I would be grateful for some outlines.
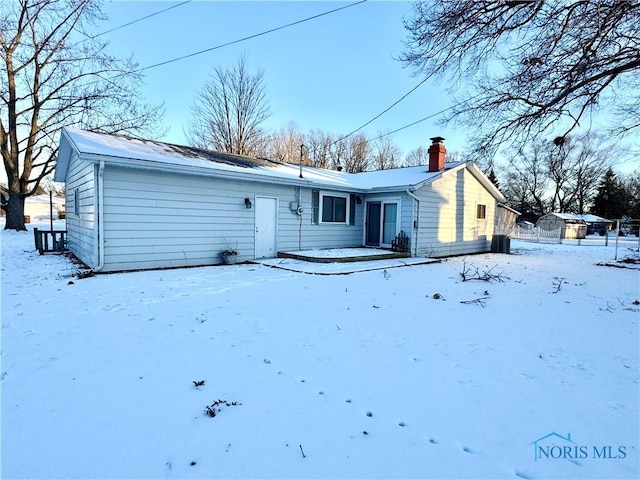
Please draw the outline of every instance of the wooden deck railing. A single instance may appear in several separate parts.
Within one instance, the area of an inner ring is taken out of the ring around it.
[[[51,252],[61,252],[67,250],[67,238],[66,240],[67,230],[41,230],[37,228],[34,228],[34,234],[35,248],[39,251],[40,255]]]

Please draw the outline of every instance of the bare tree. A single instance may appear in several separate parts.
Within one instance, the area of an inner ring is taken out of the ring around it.
[[[239,155],[257,156],[263,154],[266,148],[267,136],[261,125],[270,115],[268,103],[265,92],[264,73],[261,69],[252,74],[248,69],[246,57],[240,56],[234,66],[227,69],[218,66],[198,94],[192,108],[192,120],[187,132],[189,142],[196,146]]]
[[[320,168],[330,168],[331,164],[331,145],[333,141],[333,136],[329,133],[319,130],[312,130],[305,136],[305,144],[308,149],[308,153],[311,165]]]
[[[548,203],[545,197],[547,192],[548,182],[547,169],[545,159],[546,151],[541,141],[537,141],[513,152],[509,161],[509,170],[511,174],[507,176],[506,180],[503,184],[503,189],[508,192],[508,189],[518,192],[518,197],[525,200],[530,206],[531,210],[538,215],[542,215],[548,213]]]
[[[333,168],[337,170],[340,169],[344,170],[345,168],[349,150],[349,145],[348,138],[344,138],[343,136],[338,136],[338,138],[334,140],[330,146],[330,154],[329,152],[330,160],[330,168]]]
[[[417,166],[428,165],[429,161],[429,157],[428,152],[426,148],[421,146],[413,150],[408,153],[403,163],[404,166]]]
[[[476,149],[490,149],[506,142],[524,141],[555,129],[553,136],[563,138],[577,127],[588,125],[590,116],[600,111],[614,114],[612,129],[618,132],[633,132],[640,128],[640,97],[636,93],[640,87],[640,37],[638,30],[640,2],[631,0],[585,0],[569,2],[562,0],[469,1],[465,0],[425,0],[414,3],[413,15],[404,22],[408,33],[407,48],[400,59],[421,74],[443,78],[457,91],[462,83],[470,86],[445,120],[457,119],[478,130]]]
[[[513,154],[502,185],[503,191],[513,207],[521,211],[543,214],[549,211],[584,213],[591,202],[597,190],[599,180],[609,167],[616,156],[622,150],[614,147],[609,139],[593,134],[577,137],[568,137],[558,144],[541,140],[535,141]]]
[[[615,148],[607,138],[592,133],[578,137],[567,137],[560,145],[548,144],[547,165],[549,178],[553,187],[551,202],[552,211],[584,213],[588,204],[596,193],[598,182],[613,162],[615,155],[620,152],[620,148]]]
[[[532,213],[538,216],[542,214],[537,207],[537,203],[535,199],[531,194],[528,185],[526,177],[523,173],[514,169],[505,172],[500,183],[500,188],[507,200],[508,205],[522,213]]]
[[[120,61],[107,54],[107,43],[87,34],[87,28],[102,17],[99,0],[20,0],[0,3],[0,55],[3,61],[3,73],[0,77],[0,149],[8,183],[8,202],[6,206],[6,229],[25,230],[24,217],[24,200],[36,191],[44,178],[54,170],[57,154],[59,130],[64,126],[74,125],[88,130],[133,135],[142,133],[151,137],[157,129],[162,108],[142,104],[139,100],[137,65],[130,60]]]
[[[573,191],[573,196],[571,208],[578,213],[585,213],[592,203],[598,188],[598,183],[603,176],[613,163],[618,154],[623,154],[619,147],[615,147],[610,140],[605,137],[594,134],[588,134],[569,142],[575,166],[573,170],[573,175],[570,179]]]
[[[298,163],[300,159],[300,146],[305,143],[305,137],[299,130],[296,122],[289,122],[269,137],[267,147],[267,157],[275,159],[282,162],[291,163]]]
[[[344,169],[346,172],[353,173],[363,172],[369,170],[371,165],[371,152],[372,148],[368,138],[364,133],[358,133],[347,138],[347,147],[344,159]]]
[[[379,131],[373,145],[373,156],[372,160],[374,169],[379,170],[394,168],[398,167],[399,165],[401,154],[400,148],[394,143],[389,135]]]

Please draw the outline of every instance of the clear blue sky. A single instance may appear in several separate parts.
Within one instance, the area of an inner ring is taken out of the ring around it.
[[[396,59],[403,50],[405,35],[402,19],[412,11],[409,1],[371,1],[266,35],[146,71],[142,92],[148,102],[166,104],[165,124],[171,130],[163,140],[176,143],[185,143],[184,130],[188,122],[195,92],[201,87],[216,66],[231,66],[241,54],[246,54],[251,69],[261,68],[265,71],[266,90],[272,113],[265,126],[268,130],[276,130],[291,121],[296,122],[303,133],[315,128],[342,135],[349,133],[381,112],[418,84],[422,78],[416,77]],[[354,2],[296,1],[281,2],[265,1],[193,1],[186,4],[101,36],[110,41],[109,51],[119,57],[132,56],[144,67],[236,40],[334,9]],[[447,93],[434,82],[427,82],[397,106],[363,130],[372,138],[379,132],[397,129],[450,106]],[[433,118],[391,136],[405,156],[412,149],[430,144],[429,137],[444,136],[449,151],[462,151],[465,147],[465,132],[439,126]],[[110,19],[95,26],[95,34],[109,30],[181,2],[147,1],[115,1],[106,4],[105,12]]]

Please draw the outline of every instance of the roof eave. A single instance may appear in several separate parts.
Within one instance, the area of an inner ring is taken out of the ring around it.
[[[173,164],[149,160],[145,160],[91,153],[85,153],[80,155],[83,160],[93,163],[104,161],[109,165],[125,168],[159,171],[170,173],[177,173],[189,175],[212,177],[282,185],[312,188],[316,187],[328,190],[345,191],[364,194],[365,190],[347,185],[343,186],[302,178],[291,178],[268,175],[247,167],[248,172],[241,172],[218,169],[201,166]]]
[[[66,174],[72,154],[78,152],[74,144],[68,135],[65,128],[62,128],[60,135],[59,146],[54,173],[53,180],[57,182],[64,182],[66,178]]]

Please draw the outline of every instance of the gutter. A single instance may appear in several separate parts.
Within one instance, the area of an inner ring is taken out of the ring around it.
[[[420,199],[413,193],[407,188],[405,193],[412,198],[417,202],[416,224],[415,231],[415,238],[414,247],[415,251],[413,256],[417,258],[418,246],[419,229],[420,207]]]
[[[98,196],[95,210],[96,220],[98,224],[97,232],[96,245],[98,252],[99,264],[92,270],[95,272],[101,271],[104,267],[104,224],[102,210],[104,195],[103,187],[104,171],[105,164],[102,159],[99,164],[98,179]]]

